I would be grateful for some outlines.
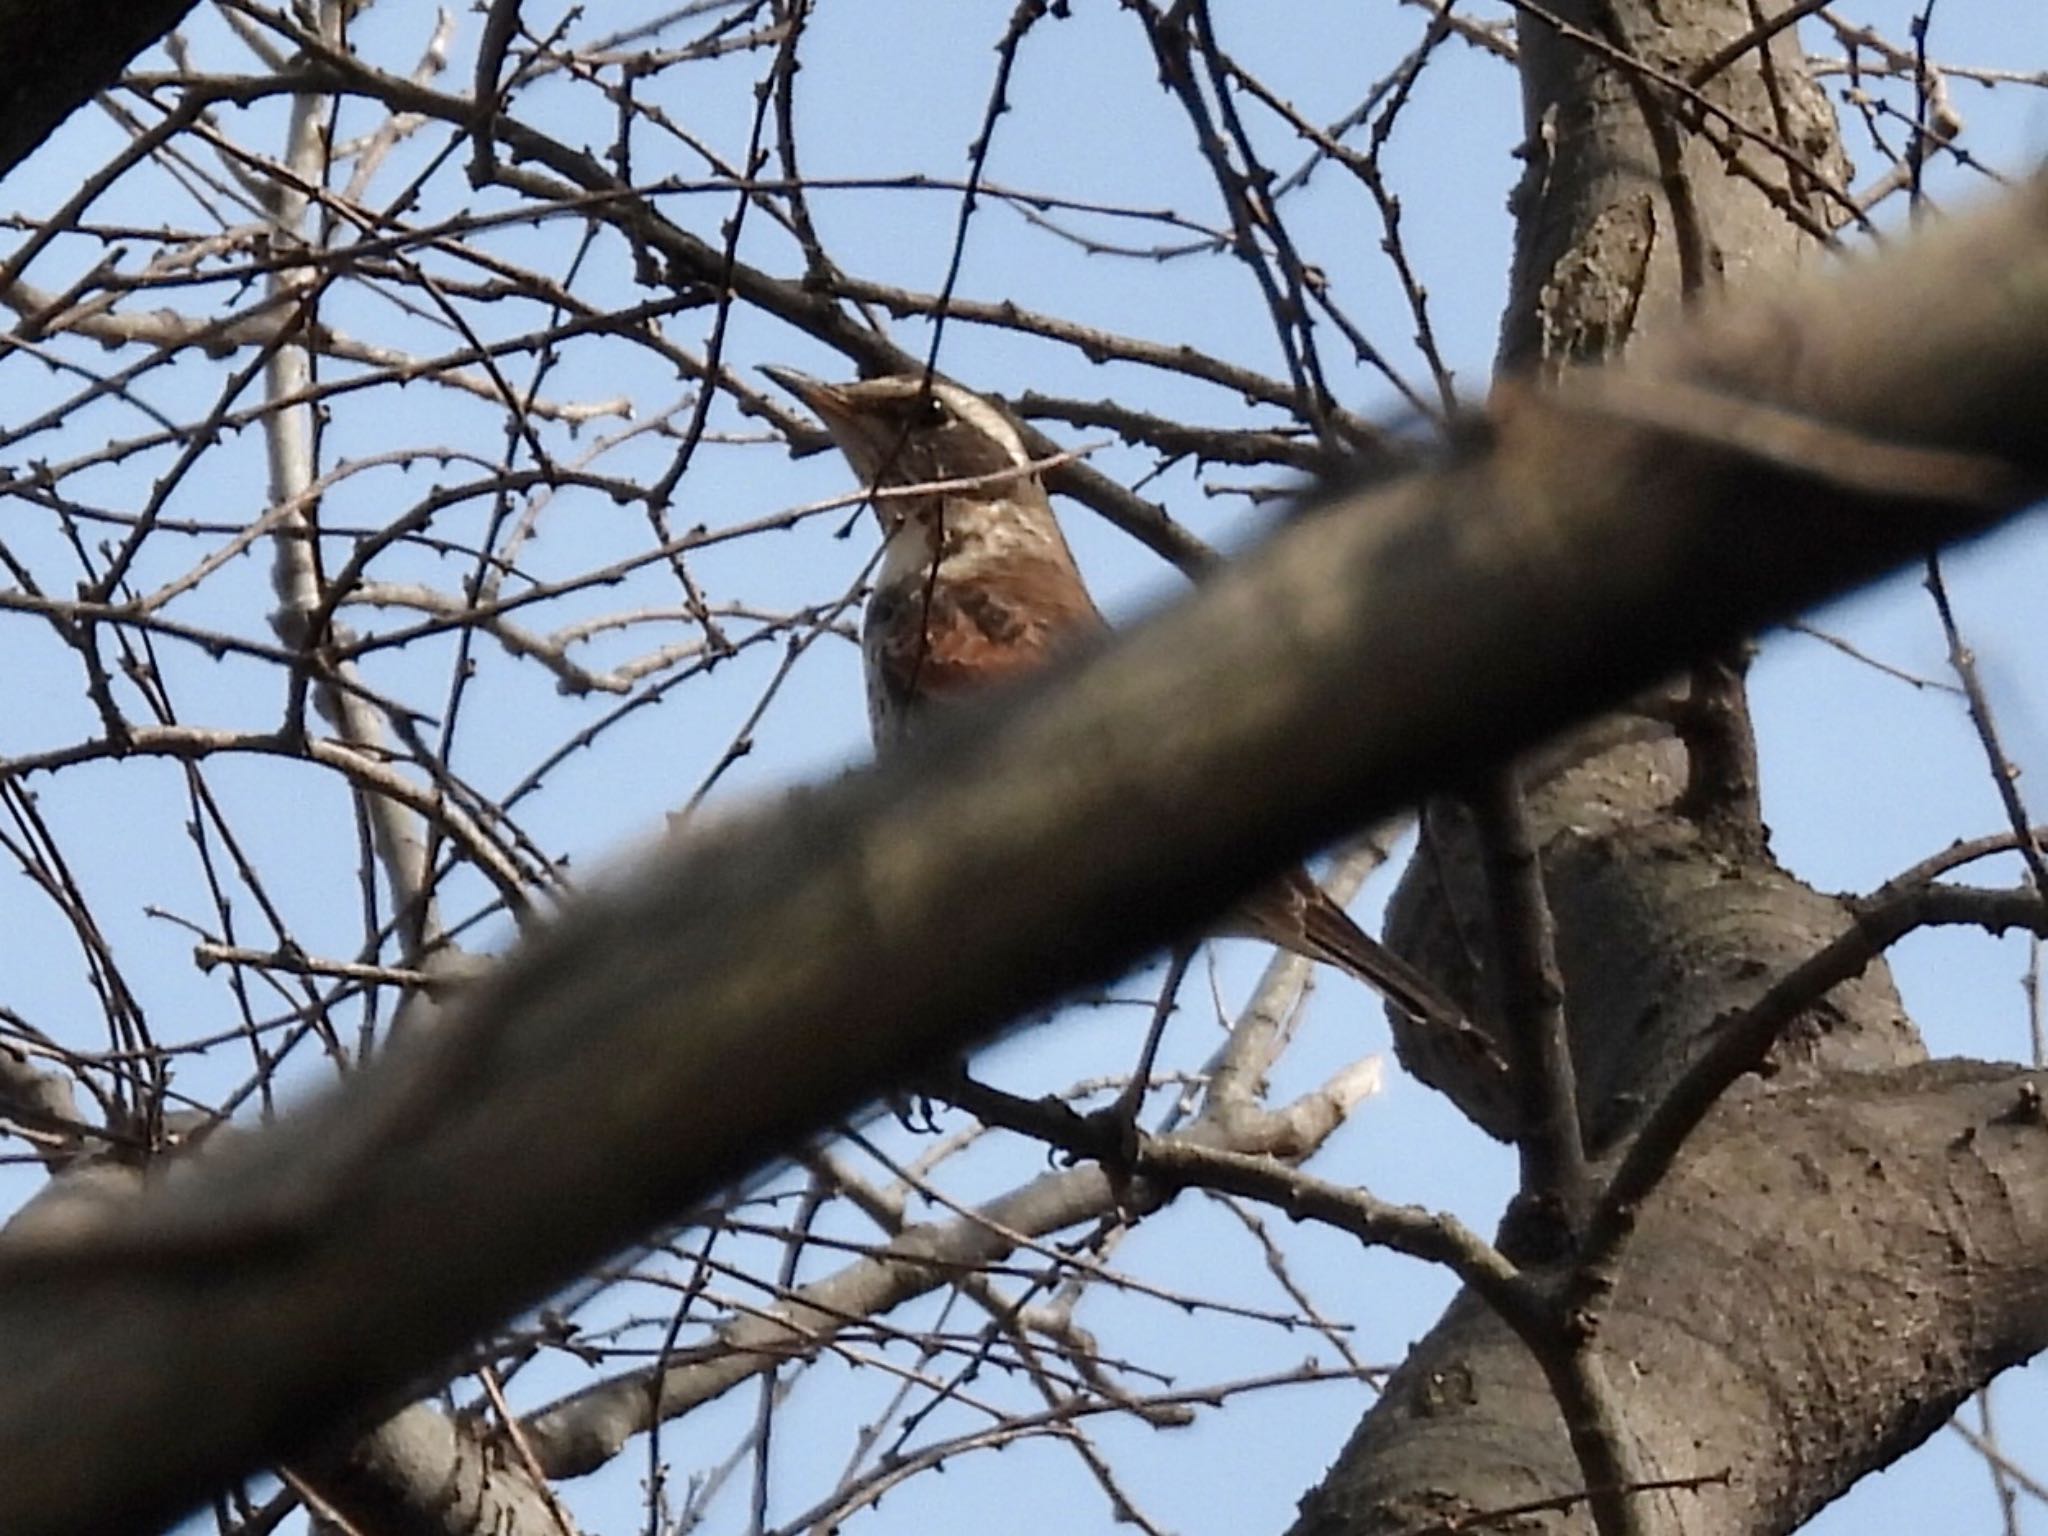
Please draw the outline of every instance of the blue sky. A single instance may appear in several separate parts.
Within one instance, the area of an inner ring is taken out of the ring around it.
[[[1768,815],[1785,862],[1821,887],[1863,890],[1956,837],[1994,830],[2002,819],[1966,717],[1952,692],[1900,681],[1803,634],[1768,638],[1754,676]],[[884,8],[827,0],[813,22],[797,106],[807,174],[817,178],[963,174],[1008,6],[905,0]],[[991,182],[1219,221],[1133,24],[1114,5],[1086,0],[1029,39],[988,164]],[[1507,65],[1455,44],[1426,73],[1385,161],[1439,341],[1469,399],[1482,396],[1504,296],[1519,110]],[[220,978],[193,972],[190,933],[146,909],[205,917],[178,778],[168,766],[120,764],[41,782],[45,810],[166,1033],[196,1035],[229,1020]],[[1219,257],[1160,261],[1080,252],[991,202],[971,225],[959,291],[1277,369],[1275,347],[1245,275]],[[1178,1532],[1280,1530],[1365,1404],[1365,1389],[1352,1383],[1254,1397],[1183,1430],[1101,1429],[1147,1509]],[[708,774],[782,660],[774,644],[739,656],[562,764],[521,812],[540,844],[585,871],[653,828]],[[312,772],[248,759],[215,768],[217,788],[303,942],[347,955],[359,931],[347,800]],[[1948,577],[2025,786],[2048,776],[2048,628],[2040,620],[2048,538],[2038,517],[1948,560]],[[1512,1160],[1390,1065],[1387,1088],[1321,1154],[1316,1171],[1491,1226],[1512,1184]],[[1228,44],[1312,119],[1335,120],[1422,30],[1413,7],[1289,2],[1220,10]],[[971,1458],[891,1493],[867,1529],[921,1529],[971,1516],[986,1533],[1109,1528],[1108,1510],[1062,1448],[1044,1443]],[[2025,1053],[2024,943],[1956,934],[1913,939],[1895,960],[1900,984],[1936,1053],[2012,1058]],[[829,635],[808,650],[715,797],[736,804],[865,757],[865,727],[854,647]],[[940,353],[950,373],[995,390],[1111,397],[1216,423],[1246,416],[1231,393],[956,322]],[[560,696],[535,668],[484,647],[456,766],[500,793],[610,705]],[[820,230],[847,269],[923,291],[942,281],[959,205],[950,190],[819,191]],[[1433,1320],[1451,1289],[1441,1276],[1313,1231],[1285,1231],[1301,1275],[1346,1307],[1367,1358],[1390,1362]],[[1295,233],[1407,378],[1421,380],[1396,287],[1355,189],[1325,168],[1289,203]],[[816,602],[848,588],[870,553],[866,524],[840,540],[840,513],[700,556],[692,569],[709,594],[763,606]],[[1173,1360],[1188,1380],[1221,1380],[1290,1365],[1310,1348],[1265,1324],[1188,1320],[1154,1302],[1106,1294],[1088,1304],[1086,1324],[1138,1358]],[[708,446],[681,491],[676,526],[732,524],[846,490],[846,470],[832,455],[791,463],[772,445],[737,440]],[[66,928],[22,880],[0,876],[0,1000],[47,1027],[95,1017]],[[1132,1237],[1118,1263],[1269,1307],[1276,1296],[1231,1216],[1192,1199]],[[496,455],[502,428],[489,406],[416,385],[333,411],[327,462],[372,456],[401,439]],[[1986,1478],[1951,1436],[1851,1496],[1815,1530],[1996,1518]],[[14,663],[0,683],[0,755],[29,751],[91,732],[74,665],[40,625],[3,617]],[[784,1408],[776,1514],[793,1515],[884,1391],[873,1374],[825,1367]],[[996,1048],[989,1069],[1011,1087],[1055,1087],[1123,1065],[1142,1015],[1113,1007],[1033,1030]],[[1906,672],[1945,681],[1943,637],[1912,572],[1813,618],[1816,625]],[[1933,53],[1958,62],[2048,69],[2048,28],[2036,0],[1952,0],[1935,14]],[[600,497],[564,494],[544,516],[529,567],[567,575],[645,546],[645,523]],[[184,717],[256,728],[275,720],[279,688],[268,669],[170,648]],[[1283,1097],[1385,1039],[1376,1003],[1330,976],[1276,1088]],[[1069,533],[1106,609],[1130,617],[1179,590],[1179,579],[1120,532],[1070,509]],[[643,417],[686,389],[639,348],[568,348],[544,388],[558,399],[630,395]],[[2048,96],[1955,85],[1976,155],[2012,173],[2048,150]],[[668,112],[732,156],[742,149],[759,54],[699,69]],[[1233,546],[1255,535],[1242,472],[1174,470],[1147,488],[1206,538]],[[252,431],[231,439],[170,511],[247,519],[265,505],[261,444]],[[117,139],[90,111],[7,184],[10,207],[50,208]],[[179,614],[260,637],[269,601],[265,558],[246,558],[213,577]],[[424,463],[354,476],[328,498],[335,520],[362,519],[473,469]],[[731,325],[727,361],[845,371],[811,339],[742,309]],[[632,1455],[570,1493],[593,1530],[634,1529],[643,1463]],[[577,226],[561,220],[481,235],[477,245],[560,276],[576,262]],[[552,81],[523,100],[520,112],[570,142],[601,143],[610,128],[569,85]],[[431,704],[444,689],[453,645],[442,641],[368,664],[375,683]],[[133,222],[204,222],[193,202],[156,177],[133,177],[100,206]],[[384,296],[343,287],[325,317],[352,332],[429,347]],[[430,23],[421,8],[384,5],[356,23],[367,52],[409,61]],[[34,445],[50,459],[141,430],[133,410],[109,404]],[[585,293],[619,307],[642,298],[615,243],[601,242],[578,271]],[[671,1433],[676,1455],[743,1429],[755,1406],[742,1392]],[[2042,1392],[2032,1371],[2000,1385],[2008,1434],[2039,1434]],[[218,374],[198,362],[151,380],[151,399],[184,414]],[[1369,370],[1341,367],[1346,404],[1377,416],[1401,416],[1398,395]],[[549,623],[661,597],[658,584],[629,585],[556,604]],[[792,242],[756,217],[740,253],[769,271],[796,271]],[[647,135],[635,176],[701,175],[687,146]],[[178,1085],[200,1097],[228,1091],[247,1058],[185,1064]],[[160,463],[96,473],[93,494],[132,507]],[[253,145],[275,145],[284,113],[272,103],[229,115],[225,127]],[[141,585],[173,577],[204,543],[160,540],[137,570]],[[60,289],[102,253],[72,241],[28,275]],[[729,200],[675,194],[669,213],[714,239]],[[1224,999],[1243,996],[1262,957],[1233,944],[1214,973]],[[448,585],[458,565],[399,552],[380,575]],[[9,518],[9,544],[61,566],[54,530]],[[17,356],[10,424],[56,386]],[[1198,1006],[1173,1042],[1177,1062],[1197,1065],[1214,1041]],[[606,456],[614,472],[648,475],[669,449],[646,440]],[[445,142],[429,132],[403,146],[381,185],[392,187]],[[1871,0],[1843,10],[1903,39],[1906,6]],[[1179,238],[1166,223],[1119,223],[1116,237],[1141,246]],[[1130,479],[1150,468],[1130,451],[1104,447],[1092,462]],[[454,81],[466,80],[476,17],[456,19]],[[1982,184],[1944,170],[1932,185],[1942,201],[1964,202]],[[985,1190],[1021,1174],[991,1158],[964,1175]],[[448,207],[472,203],[456,167],[433,184]],[[729,1494],[711,1524],[743,1529],[745,1500]],[[669,322],[678,343],[701,343],[703,315]],[[620,660],[646,640],[600,640],[591,654]],[[204,22],[194,38],[224,63],[233,49]],[[0,1194],[34,1187],[25,1171],[1,1169]],[[713,422],[739,438],[760,428],[724,411]],[[658,6],[606,6],[607,28]],[[903,322],[898,340],[921,351],[930,333]],[[352,103],[344,132],[374,123]],[[1357,909],[1374,915],[1385,881]]]

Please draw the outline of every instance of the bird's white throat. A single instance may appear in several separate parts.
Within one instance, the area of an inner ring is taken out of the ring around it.
[[[944,498],[941,513],[915,512],[905,518],[886,542],[877,578],[877,587],[974,577],[988,569],[1049,560],[1070,568],[1073,560],[1048,506],[1013,500],[956,496]],[[934,549],[942,531],[943,548]]]

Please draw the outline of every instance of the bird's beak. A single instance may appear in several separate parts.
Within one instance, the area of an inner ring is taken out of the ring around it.
[[[850,397],[851,386],[823,382],[799,371],[777,365],[764,365],[761,371],[817,415],[858,474],[873,479],[880,459],[900,444],[900,431],[875,420],[872,412]]]
[[[778,365],[762,365],[761,372],[819,416],[830,426],[846,420],[850,414],[840,388],[812,377],[798,370]]]

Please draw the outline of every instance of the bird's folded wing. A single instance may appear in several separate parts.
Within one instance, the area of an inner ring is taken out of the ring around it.
[[[878,590],[870,600],[862,632],[877,745],[902,739],[924,707],[948,704],[1042,667],[1062,646],[1104,629],[1102,618],[1086,595],[1065,572],[1041,578],[1029,566],[991,571],[987,576]]]

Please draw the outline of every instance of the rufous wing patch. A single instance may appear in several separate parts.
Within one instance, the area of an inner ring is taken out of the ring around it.
[[[1043,667],[1064,645],[1105,629],[1104,622],[1072,570],[1037,560],[987,567],[968,579],[925,584],[912,581],[876,591],[869,603],[862,637],[868,672],[871,722],[878,747],[903,739],[925,708],[967,697]]]

